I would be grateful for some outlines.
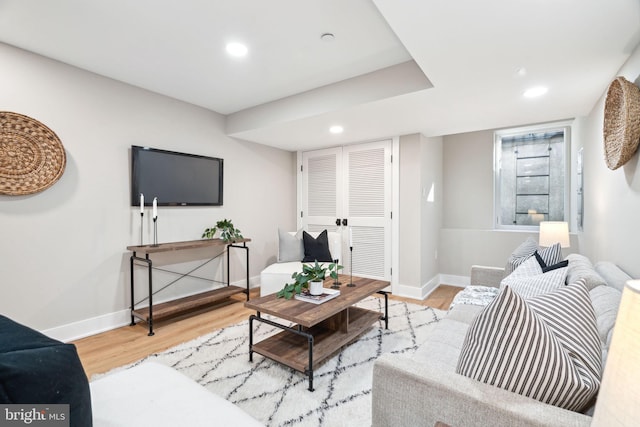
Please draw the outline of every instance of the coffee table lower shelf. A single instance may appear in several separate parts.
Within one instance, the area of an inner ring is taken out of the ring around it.
[[[283,364],[307,375],[309,379],[309,391],[313,391],[313,376],[314,366],[329,357],[342,347],[350,343],[383,317],[382,313],[357,307],[350,307],[342,312],[310,328],[306,328],[298,325],[291,327],[254,315],[250,315],[250,346],[249,357],[252,362],[254,352]],[[253,321],[258,321],[284,330],[279,333],[254,344],[253,339]]]

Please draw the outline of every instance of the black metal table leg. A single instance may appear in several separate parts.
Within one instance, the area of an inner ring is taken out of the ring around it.
[[[376,293],[384,295],[385,303],[385,312],[384,317],[380,320],[384,320],[385,322],[385,329],[388,329],[389,316],[388,315],[388,292],[384,291],[379,291]]]
[[[309,384],[308,390],[312,392],[314,391],[313,384],[313,346],[314,340],[313,335],[302,330],[298,327],[289,327],[267,319],[260,317],[258,311],[258,316],[254,315],[250,315],[249,320],[250,333],[249,342],[249,360],[252,361],[253,347],[253,321],[255,320],[304,337],[308,340],[308,369],[305,369],[303,373],[308,376]]]
[[[252,362],[253,360],[253,319],[257,317],[253,315],[250,315],[249,320],[249,361]]]
[[[249,301],[250,286],[250,282],[249,261],[249,248],[245,245],[247,244],[243,243],[243,247],[245,248],[246,258],[246,300]]]
[[[308,363],[309,363],[308,375],[309,385],[308,390],[312,392],[314,391],[313,382],[313,342],[314,344],[313,336],[307,333],[309,352],[309,359]]]
[[[131,302],[130,313],[131,317],[131,321],[130,326],[134,326],[135,324],[135,319],[133,314],[134,306],[134,259],[136,256],[136,252],[134,251],[132,256],[130,258],[130,286]]]
[[[148,322],[149,330],[148,336],[154,336],[153,325],[153,297],[152,274],[152,262],[149,257],[147,253],[145,258],[148,266],[148,273],[149,295],[149,318]]]
[[[246,300],[249,300],[250,285],[249,260],[249,249],[243,241],[242,246],[238,245],[232,244],[227,245],[227,286],[231,285],[230,284],[230,255],[229,248],[233,247],[234,248],[239,248],[245,250],[246,258]]]

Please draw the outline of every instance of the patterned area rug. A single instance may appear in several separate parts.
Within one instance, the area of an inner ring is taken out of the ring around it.
[[[249,362],[248,351],[248,320],[238,323],[157,354],[153,354],[127,367],[151,360],[174,368],[198,382],[212,392],[229,400],[266,425],[271,426],[360,426],[371,425],[371,395],[373,362],[383,353],[412,353],[424,340],[432,325],[439,321],[446,312],[428,307],[389,300],[389,330],[384,330],[384,324],[381,320],[356,341],[342,349],[319,366],[314,373],[314,392],[308,391],[308,380],[305,375],[254,353],[253,362]],[[256,342],[279,331],[268,325],[254,321],[254,338]],[[357,304],[362,307],[383,311],[384,299],[371,297]]]

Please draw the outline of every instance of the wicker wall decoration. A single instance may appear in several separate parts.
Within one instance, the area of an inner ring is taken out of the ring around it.
[[[0,194],[11,195],[25,195],[40,192],[52,186],[63,174],[66,164],[66,156],[64,148],[60,140],[54,132],[46,126],[35,119],[16,113],[0,111]]]
[[[609,85],[605,103],[603,134],[604,134],[604,142],[605,160],[609,169],[614,170],[625,164],[634,155],[640,141],[640,88],[623,77],[618,77]]]

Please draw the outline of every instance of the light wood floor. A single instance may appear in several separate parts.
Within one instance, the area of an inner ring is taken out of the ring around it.
[[[243,307],[245,296],[241,294],[233,296],[225,301],[201,310],[154,323],[155,336],[147,337],[147,323],[139,323],[134,326],[127,326],[78,340],[74,342],[87,375],[90,380],[92,375],[106,372],[116,367],[131,363],[153,353],[159,352],[215,330],[246,319],[254,312]],[[453,298],[462,288],[448,285],[441,285],[423,301],[392,296],[390,298],[447,310]],[[250,298],[259,297],[259,289],[252,289]]]

